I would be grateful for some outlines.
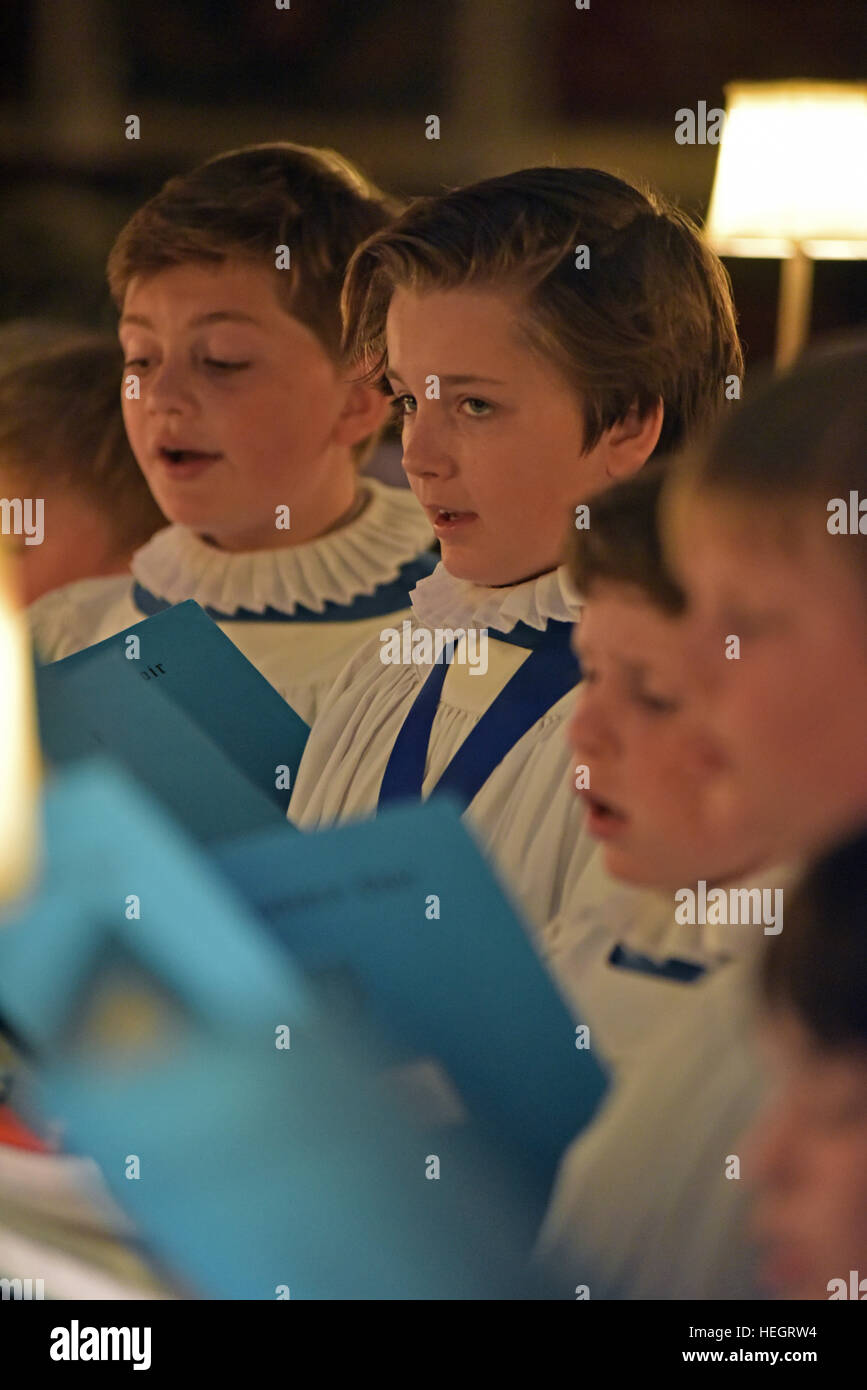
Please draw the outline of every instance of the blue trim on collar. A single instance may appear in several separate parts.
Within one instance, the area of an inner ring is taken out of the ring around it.
[[[519,621],[510,632],[501,631],[493,627],[487,628],[488,636],[505,643],[509,643],[532,650],[549,649],[564,646],[569,647],[573,626],[573,622],[548,619],[545,628],[541,630]]]

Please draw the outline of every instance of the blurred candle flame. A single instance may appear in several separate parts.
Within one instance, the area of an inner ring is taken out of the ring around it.
[[[19,897],[31,883],[37,867],[39,802],[41,764],[38,748],[35,700],[31,652],[27,624],[14,593],[10,563],[0,537],[0,905]]]

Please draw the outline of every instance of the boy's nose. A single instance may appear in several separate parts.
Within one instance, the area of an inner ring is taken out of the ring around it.
[[[147,410],[151,413],[176,412],[188,410],[193,402],[192,396],[187,375],[182,368],[165,361],[152,370],[143,384],[143,394],[145,398]]]
[[[403,443],[403,467],[408,476],[423,477],[451,477],[456,471],[456,463],[446,444],[442,429],[428,416],[422,419],[416,416],[411,425],[405,428]]]
[[[613,751],[616,741],[611,725],[600,700],[591,688],[579,685],[572,717],[569,723],[567,737],[570,749],[578,761],[589,755]]]

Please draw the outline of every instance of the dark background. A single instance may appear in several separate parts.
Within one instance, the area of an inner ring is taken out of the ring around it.
[[[863,80],[867,50],[867,4],[854,0],[591,0],[590,10],[576,11],[573,0],[292,0],[288,11],[266,0],[25,0],[0,12],[0,174],[4,191],[0,215],[0,320],[39,313],[80,322],[112,324],[115,319],[102,281],[105,256],[125,217],[169,176],[225,148],[274,138],[334,146],[355,160],[379,183],[403,195],[429,192],[533,163],[588,164],[651,183],[701,218],[707,210],[717,146],[679,146],[673,138],[678,107],[724,106],[723,85],[730,80],[786,77]],[[750,366],[769,357],[773,349],[779,268],[776,260],[729,259]],[[867,262],[829,262],[817,263],[812,335],[844,329],[867,318]],[[133,113],[141,119],[141,140],[125,140],[123,119]],[[441,140],[425,139],[425,116],[440,116]],[[853,177],[863,177],[865,151],[852,150]]]

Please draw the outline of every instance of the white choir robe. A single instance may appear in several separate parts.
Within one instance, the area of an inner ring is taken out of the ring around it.
[[[589,1026],[593,1047],[609,1066],[618,1071],[642,1056],[649,1038],[662,1026],[663,1030],[688,1001],[701,980],[722,965],[754,949],[765,933],[763,924],[716,922],[713,906],[707,910],[708,922],[678,923],[676,915],[680,910],[674,891],[650,890],[616,881],[605,871],[603,848],[595,850],[583,877],[580,900],[543,927],[538,948],[577,1018]],[[793,866],[779,866],[753,873],[730,887],[740,889],[782,887],[795,873]],[[659,973],[612,962],[611,955],[618,947],[660,969]],[[691,972],[693,979],[677,978]]]
[[[765,1082],[753,1037],[749,1006],[752,977],[747,961],[724,966],[692,990],[668,1028],[655,1031],[638,1063],[626,1068],[597,1118],[574,1142],[563,1158],[537,1250],[537,1259],[551,1279],[555,1295],[575,1299],[578,1286],[588,1286],[590,1299],[754,1299],[763,1296],[756,1280],[756,1258],[746,1227],[749,1173],[727,1177],[732,1157],[743,1157],[742,1139],[763,1097]]]
[[[670,894],[666,913],[634,913],[625,943],[664,960],[674,955],[705,961],[709,974],[690,985],[673,985],[614,969],[604,961],[609,943],[578,928],[570,939],[566,929],[555,948],[560,958],[552,964],[574,1007],[588,1015],[606,1054],[615,1054],[615,1083],[600,1113],[564,1155],[536,1255],[568,1298],[578,1285],[590,1285],[590,1297],[637,1299],[751,1299],[767,1296],[756,1282],[756,1258],[746,1223],[750,1173],[743,1140],[766,1091],[766,1079],[756,1037],[756,974],[760,951],[774,948],[762,922],[683,925],[673,923],[674,893]],[[797,865],[769,868],[730,885],[734,888],[786,888],[798,875]],[[746,1160],[737,1171],[732,1159]]]
[[[565,733],[576,699],[574,688],[561,698],[512,746],[470,803],[465,815],[532,928],[539,928],[575,900],[593,844],[584,827],[584,810],[573,790],[574,778]],[[394,741],[431,667],[427,665],[382,663],[383,639],[371,638],[352,658],[333,685],[321,709],[305,749],[289,808],[289,816],[302,830],[370,816],[376,812],[382,778]],[[549,620],[575,622],[581,607],[563,568],[518,585],[491,589],[453,578],[442,564],[412,592],[413,630],[480,627],[511,631],[518,621],[542,630]],[[432,728],[422,792],[426,798],[455,753],[509,679],[527,657],[527,649],[488,638],[488,667],[484,675],[461,663],[460,643],[449,667]],[[442,865],[446,882],[450,866]]]

